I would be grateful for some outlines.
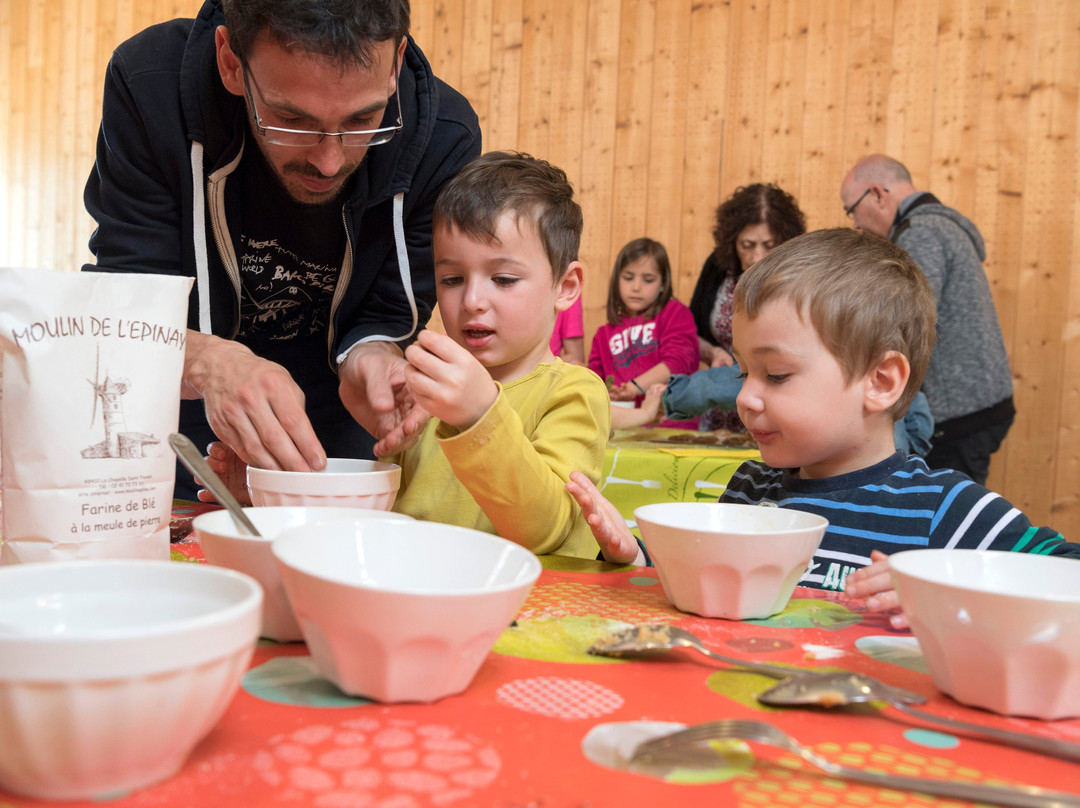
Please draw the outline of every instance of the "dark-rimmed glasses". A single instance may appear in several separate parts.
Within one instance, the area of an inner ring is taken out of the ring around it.
[[[283,128],[264,124],[255,104],[250,84],[254,84],[261,97],[261,92],[255,79],[251,76],[249,85],[249,72],[245,69],[243,73],[246,93],[259,134],[269,143],[282,146],[307,147],[315,146],[326,137],[337,137],[344,148],[367,147],[385,144],[404,128],[399,91],[393,94],[397,104],[397,121],[395,125],[373,129],[338,132],[329,132]]]
[[[863,196],[853,202],[850,207],[843,208],[843,215],[847,216],[849,219],[855,215],[855,208],[859,207],[859,203],[866,199],[866,194],[874,190],[874,186],[871,186],[864,191],[863,192]],[[889,188],[882,188],[881,190],[888,192]]]

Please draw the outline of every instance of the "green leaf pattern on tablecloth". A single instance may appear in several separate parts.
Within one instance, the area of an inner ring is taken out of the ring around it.
[[[782,613],[765,619],[744,621],[752,624],[777,628],[815,628],[835,631],[859,624],[863,620],[863,616],[838,603],[816,599],[792,599]]]

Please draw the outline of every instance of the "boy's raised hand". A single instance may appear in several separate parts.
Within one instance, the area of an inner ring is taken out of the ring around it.
[[[446,335],[423,329],[415,342],[406,349],[405,356],[409,363],[405,370],[406,383],[417,404],[433,416],[460,430],[467,429],[477,422],[497,399],[498,389],[487,369],[463,347]]]
[[[875,550],[871,554],[872,564],[849,574],[845,580],[845,594],[852,597],[865,598],[868,611],[874,612],[896,612],[889,616],[889,623],[893,628],[902,629],[908,627],[908,621],[901,611],[898,597],[889,574],[888,557],[885,553]]]
[[[621,515],[612,503],[599,492],[589,478],[580,472],[574,471],[565,485],[566,489],[577,501],[607,562],[622,564],[633,563],[641,565],[645,563],[644,555]]]

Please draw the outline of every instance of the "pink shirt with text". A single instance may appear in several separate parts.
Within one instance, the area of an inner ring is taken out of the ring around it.
[[[602,378],[613,377],[613,385],[622,384],[636,377],[660,363],[664,363],[672,374],[690,374],[697,370],[700,359],[696,327],[690,310],[678,300],[672,298],[655,318],[645,320],[639,316],[626,318],[617,325],[605,324],[598,329],[592,341],[588,366]],[[664,421],[661,426],[696,429],[696,421]],[[642,397],[635,399],[635,406],[640,406]]]

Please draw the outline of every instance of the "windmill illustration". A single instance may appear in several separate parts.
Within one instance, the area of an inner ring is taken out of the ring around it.
[[[103,381],[100,375],[100,347],[98,345],[94,381],[87,379],[94,390],[94,400],[90,428],[95,424],[98,402],[100,398],[105,436],[105,440],[80,451],[83,457],[89,458],[145,457],[144,444],[161,442],[151,435],[127,431],[121,397],[127,393],[131,386],[127,379],[110,379],[107,369]]]

